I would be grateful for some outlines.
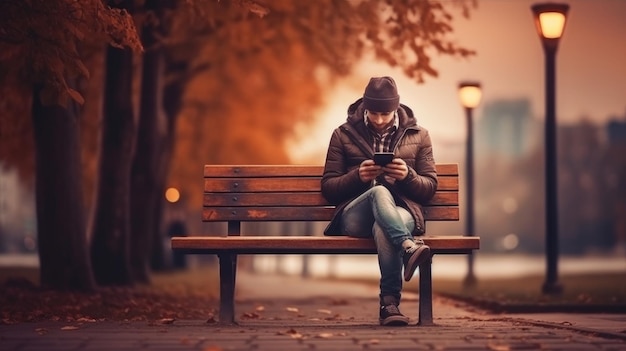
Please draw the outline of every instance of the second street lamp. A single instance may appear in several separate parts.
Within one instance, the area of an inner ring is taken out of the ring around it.
[[[558,208],[557,185],[556,120],[555,97],[555,58],[559,41],[564,31],[569,4],[543,3],[531,6],[534,17],[537,31],[541,39],[545,55],[545,154],[546,228],[546,279],[542,288],[543,293],[562,293],[562,287],[558,281]]]
[[[466,220],[465,218],[466,227],[465,236],[471,236],[475,235],[474,222],[474,196],[473,143],[473,126],[472,115],[473,109],[477,107],[480,102],[482,94],[480,83],[467,81],[459,83],[459,96],[461,103],[465,110],[467,123],[466,154],[466,194]],[[471,252],[468,256],[468,270],[464,282],[464,286],[471,286],[475,285],[476,281],[473,264],[473,255]]]

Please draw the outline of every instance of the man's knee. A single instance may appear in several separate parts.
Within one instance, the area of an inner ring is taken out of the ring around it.
[[[375,186],[369,191],[371,191],[371,195],[374,197],[378,200],[392,200],[393,202],[393,196],[390,191],[386,187],[382,186]]]

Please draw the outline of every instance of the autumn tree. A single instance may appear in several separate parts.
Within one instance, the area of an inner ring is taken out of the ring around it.
[[[146,0],[143,9],[143,18],[141,30],[141,39],[145,49],[142,57],[138,130],[135,155],[132,161],[131,176],[131,228],[130,245],[132,273],[136,281],[147,283],[151,280],[149,274],[151,268],[162,270],[165,266],[163,249],[160,243],[161,195],[165,186],[165,166],[164,161],[169,155],[169,130],[173,130],[169,123],[165,125],[162,111],[163,103],[162,85],[164,65],[164,44],[160,41],[167,33],[167,24],[177,6],[174,1]]]
[[[94,216],[92,226],[91,258],[96,281],[102,285],[128,285],[134,282],[131,270],[130,257],[130,216],[131,168],[135,147],[137,128],[134,116],[133,93],[133,79],[134,75],[133,52],[130,48],[122,48],[110,46],[106,48],[105,63],[105,73],[100,151],[97,194],[94,209]],[[117,10],[132,13],[134,9],[134,0],[114,1]]]
[[[203,6],[192,13],[203,21],[187,20],[183,22],[203,25],[197,32],[202,38],[187,44],[202,43],[197,55],[186,58],[186,67],[207,67],[185,85],[176,137],[176,147],[170,174],[171,185],[180,187],[189,200],[190,209],[201,207],[200,193],[196,190],[201,165],[207,163],[289,163],[284,143],[298,125],[305,126],[314,119],[316,108],[322,104],[322,90],[326,83],[349,74],[355,62],[365,57],[372,57],[399,68],[418,83],[438,74],[431,58],[436,55],[467,57],[474,53],[458,45],[451,36],[454,10],[467,16],[473,1],[453,1],[447,2],[422,0],[390,1],[365,0],[361,1],[336,0],[304,1],[277,0],[269,2],[247,1],[248,12],[238,12],[241,3],[236,1],[199,1]]]
[[[140,48],[130,17],[126,12],[105,7],[100,0],[53,0],[11,1],[0,1],[0,59],[3,63],[0,73],[3,82],[17,77],[20,86],[31,91],[33,136],[35,141],[35,172],[38,242],[42,285],[59,289],[78,289],[87,290],[95,288],[87,247],[86,220],[81,181],[80,150],[77,105],[85,102],[76,87],[77,80],[89,76],[80,53],[80,44],[88,40],[98,41],[118,46],[129,45]]]

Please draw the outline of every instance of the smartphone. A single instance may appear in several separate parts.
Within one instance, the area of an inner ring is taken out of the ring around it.
[[[379,165],[384,166],[392,162],[394,155],[392,152],[378,152],[374,154],[374,158],[373,158],[376,165]]]

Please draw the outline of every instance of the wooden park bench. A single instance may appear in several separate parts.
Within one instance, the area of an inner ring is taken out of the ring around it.
[[[205,165],[204,169],[203,204],[202,219],[206,222],[227,222],[228,233],[212,236],[197,236],[175,237],[171,238],[171,248],[182,253],[197,254],[217,254],[219,258],[220,286],[220,300],[219,321],[222,325],[235,323],[234,297],[238,254],[376,254],[374,239],[342,236],[305,235],[301,233],[289,233],[294,236],[264,235],[260,233],[241,233],[242,222],[253,221],[329,221],[335,208],[323,198],[320,188],[323,166],[290,165]],[[424,208],[425,220],[430,221],[459,221],[459,176],[457,164],[437,164],[439,185],[435,196]],[[432,235],[428,233],[421,238],[430,246],[432,254],[468,254],[479,248],[479,237],[468,236]],[[418,316],[420,325],[433,325],[431,260],[419,266],[419,309]]]

